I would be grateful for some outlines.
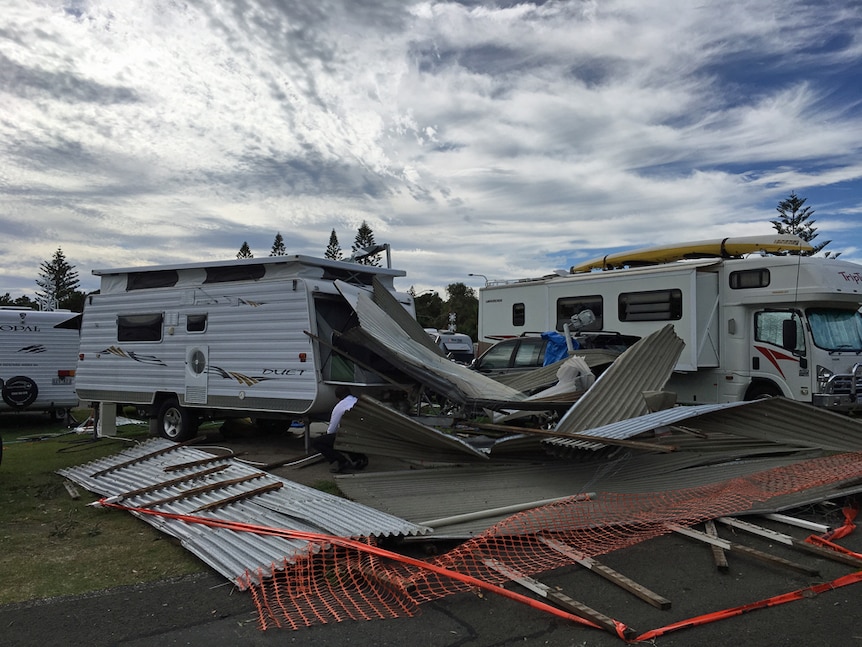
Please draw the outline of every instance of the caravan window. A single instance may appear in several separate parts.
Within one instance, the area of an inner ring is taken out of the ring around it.
[[[557,300],[556,317],[556,330],[563,332],[565,323],[571,323],[574,317],[586,310],[590,310],[595,316],[593,323],[585,325],[578,329],[588,331],[601,331],[603,328],[603,300],[601,296],[586,296],[584,297],[565,297]]]
[[[157,271],[139,272],[132,272],[127,275],[127,285],[126,289],[129,291],[133,290],[170,287],[174,286],[178,280],[178,272],[175,270],[155,270]]]
[[[253,280],[258,280],[264,277],[265,271],[264,265],[255,264],[253,265],[233,265],[213,267],[206,268],[206,277],[204,281],[205,284]]]
[[[207,313],[202,314],[189,314],[186,318],[186,328],[187,332],[196,333],[205,332],[207,324]]]
[[[525,307],[524,303],[517,303],[513,305],[512,312],[512,326],[525,326]]]
[[[156,314],[126,315],[117,316],[117,338],[119,342],[154,341],[161,341],[162,337],[163,323],[163,313]]]
[[[661,290],[626,293],[620,294],[618,299],[619,321],[654,321],[679,320],[682,316],[682,294],[680,289]]]
[[[729,284],[732,289],[760,288],[769,286],[770,280],[770,273],[767,268],[731,272],[729,278]]]

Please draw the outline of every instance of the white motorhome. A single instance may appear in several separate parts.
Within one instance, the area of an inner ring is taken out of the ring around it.
[[[564,330],[570,323],[581,324],[581,330],[604,330],[642,337],[671,322],[686,345],[667,388],[677,393],[679,403],[722,403],[777,395],[839,410],[857,409],[857,393],[862,393],[862,266],[834,259],[793,254],[753,253],[759,250],[793,249],[793,237],[782,237],[779,243],[759,245],[752,241],[732,247],[729,239],[642,250],[614,259],[607,257],[546,277],[491,284],[479,290],[479,339],[491,341],[535,331]],[[807,249],[804,241],[796,240],[797,249]],[[595,318],[580,316],[588,310]]]
[[[389,367],[365,349],[342,336],[358,323],[345,295],[358,290],[371,290],[374,283],[393,294],[411,315],[415,312],[411,296],[395,292],[394,279],[407,274],[401,270],[295,255],[205,263],[93,270],[102,279],[99,293],[88,296],[84,309],[77,377],[78,396],[85,402],[128,404],[149,409],[157,433],[174,441],[191,438],[203,418],[250,417],[265,421],[326,417],[335,403],[334,385],[346,384],[379,394],[393,385],[381,376]]]
[[[44,411],[59,419],[67,414],[68,410],[78,405],[78,398],[75,391],[75,378],[79,347],[80,314],[65,310],[45,311],[3,306],[0,313],[0,411]]]

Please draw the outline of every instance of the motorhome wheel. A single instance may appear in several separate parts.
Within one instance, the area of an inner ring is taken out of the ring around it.
[[[749,401],[754,400],[773,397],[779,397],[783,395],[779,388],[775,385],[769,382],[754,382],[749,387],[746,394],[745,400]]]
[[[187,409],[178,405],[177,399],[169,398],[162,402],[157,415],[157,422],[159,434],[167,439],[180,442],[193,438],[196,434],[197,428],[197,420],[195,415]]]

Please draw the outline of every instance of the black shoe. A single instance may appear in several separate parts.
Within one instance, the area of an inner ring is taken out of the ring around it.
[[[363,456],[354,460],[354,465],[355,469],[359,470],[363,470],[368,464],[368,460],[367,456]]]
[[[330,473],[338,474],[345,473],[350,470],[354,466],[350,463],[340,463],[330,469]]]

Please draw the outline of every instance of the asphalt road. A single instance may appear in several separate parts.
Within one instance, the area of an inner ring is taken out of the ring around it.
[[[460,594],[422,605],[416,617],[358,622],[349,621],[297,630],[274,628],[262,631],[251,595],[236,589],[215,572],[143,585],[117,588],[81,596],[0,606],[0,646],[9,647],[91,646],[244,646],[296,644],[377,646],[484,647],[512,645],[545,645],[553,647],[601,647],[626,643],[605,631],[582,626],[494,594]],[[629,626],[636,635],[699,615],[747,604],[844,576],[859,569],[720,528],[722,536],[820,570],[817,576],[803,575],[789,569],[729,552],[729,571],[717,571],[707,546],[680,535],[667,535],[602,557],[601,561],[672,601],[671,609],[658,610],[581,567],[568,567],[536,577],[543,583]],[[702,626],[690,627],[659,637],[649,644],[672,647],[698,645],[717,647],[748,645],[843,647],[862,644],[862,582],[784,604],[746,613]],[[232,448],[245,452],[246,457],[271,459],[280,451],[294,452],[301,439],[231,440]],[[277,470],[284,477],[307,483],[329,476],[324,464],[304,470]],[[834,524],[839,519],[836,508],[818,506],[796,512],[809,519]],[[862,553],[862,530],[839,542],[850,549]],[[765,524],[803,539],[808,532],[766,522]],[[507,585],[509,590],[528,593],[516,584]]]
[[[124,587],[82,596],[0,607],[0,634],[5,647],[92,646],[246,646],[291,644],[385,646],[423,645],[430,647],[529,645],[600,647],[625,644],[621,639],[599,630],[580,626],[496,595],[460,594],[421,606],[419,615],[412,618],[340,623],[301,629],[260,629],[251,595],[238,591],[214,573],[132,587]],[[716,573],[707,550],[680,537],[664,537],[608,557],[603,561],[648,583],[674,602],[670,610],[660,611],[607,585],[593,573],[569,567],[542,577],[542,581],[598,608],[642,632],[707,611],[714,611],[792,590],[823,579],[795,575],[745,559],[732,559],[729,573]],[[652,644],[671,647],[695,645],[718,647],[746,645],[844,647],[862,643],[862,583],[807,598],[659,637]],[[806,559],[823,567],[824,575],[845,574],[853,569]]]

